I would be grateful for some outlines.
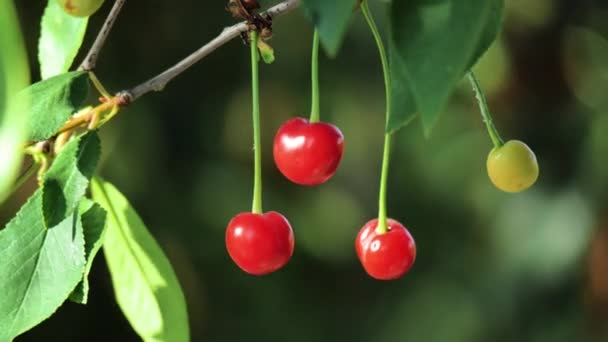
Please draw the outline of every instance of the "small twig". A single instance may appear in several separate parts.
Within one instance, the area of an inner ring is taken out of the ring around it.
[[[83,61],[78,68],[79,70],[90,71],[95,68],[98,56],[115,22],[120,11],[126,0],[115,0],[114,4],[106,19],[93,44]]]
[[[160,91],[172,80],[177,76],[214,51],[228,42],[240,36],[242,32],[247,32],[250,28],[247,22],[242,22],[226,28],[216,37],[193,53],[165,71],[149,80],[129,90],[123,91],[117,95],[130,102],[151,91]],[[270,16],[271,18],[282,15],[291,11],[299,6],[301,0],[286,0],[267,10],[262,16]]]

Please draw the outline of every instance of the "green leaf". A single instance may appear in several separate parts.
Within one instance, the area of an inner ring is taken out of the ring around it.
[[[397,54],[403,62],[403,72],[407,79],[426,134],[428,134],[448,100],[453,89],[467,71],[483,53],[495,38],[501,23],[503,0],[473,0],[469,1],[451,0],[404,0],[391,2],[391,26],[393,45]]]
[[[27,96],[31,99],[29,127],[29,135],[28,140],[33,141],[38,141],[46,139],[50,137],[66,122],[69,117],[77,111],[82,104],[86,97],[89,89],[88,74],[85,72],[78,71],[58,75],[36,83],[27,88],[20,93],[20,96]]]
[[[103,248],[105,256],[111,276],[117,302],[133,328],[144,341],[167,341],[176,342],[189,341],[189,330],[186,303],[181,287],[169,261],[157,243],[127,200],[113,185],[95,177],[92,182],[92,197],[108,212],[108,218]]]
[[[44,177],[43,190],[43,211],[45,220],[47,227],[51,227],[55,225],[73,212],[79,204],[85,194],[89,181],[93,174],[100,156],[101,151],[99,138],[95,132],[90,132],[82,136],[76,137],[67,143],[56,158]]]
[[[268,64],[272,64],[275,60],[275,58],[274,49],[267,43],[260,39],[259,39],[257,44],[259,52],[260,52],[260,56],[264,62],[264,63]]]
[[[94,258],[102,246],[104,237],[106,217],[106,211],[94,202],[85,198],[81,203],[79,212],[80,212],[84,234],[86,264],[82,281],[76,287],[70,296],[70,300],[82,304],[86,304],[88,299],[89,285],[88,276],[93,263]]]
[[[389,64],[391,79],[391,101],[386,128],[386,132],[390,133],[395,131],[411,122],[415,117],[416,108],[414,98],[407,77],[404,72],[405,68],[404,63],[400,56],[394,52],[395,49],[389,41]]]
[[[492,0],[490,3],[489,15],[486,26],[485,25],[481,34],[481,39],[479,39],[478,44],[474,50],[472,57],[467,64],[467,67],[465,73],[472,68],[489,48],[498,35],[502,26],[504,9],[504,0]]]
[[[42,212],[42,190],[37,190],[16,215],[0,233],[0,294],[0,341],[10,341],[18,335],[28,330],[53,314],[69,295],[80,280],[85,266],[83,233],[79,214],[72,215],[53,227],[46,229]]]
[[[306,16],[313,24],[319,32],[321,42],[327,53],[332,57],[336,55],[338,51],[349,24],[350,19],[352,15],[358,0],[335,0],[331,1],[323,0],[302,0],[302,7]]]
[[[40,65],[41,77],[45,79],[68,71],[82,44],[88,22],[88,17],[77,17],[67,14],[60,5],[57,0],[49,0],[43,15],[41,23],[41,32],[38,47],[38,58]]]
[[[17,93],[29,84],[29,70],[22,37],[14,6],[12,1],[0,1],[0,59],[0,204],[4,201],[9,192],[17,174],[22,158],[22,145],[26,137],[28,116],[24,115],[26,106],[27,97],[17,97]]]

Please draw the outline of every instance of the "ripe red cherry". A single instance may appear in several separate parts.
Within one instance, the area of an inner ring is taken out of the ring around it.
[[[294,183],[311,186],[322,184],[334,175],[343,155],[344,138],[340,130],[335,126],[327,123],[319,122],[311,123],[303,118],[295,118],[289,120],[282,125],[275,136],[273,151],[275,163],[283,175]]]
[[[294,235],[288,220],[278,212],[271,211],[264,214],[257,214],[246,212],[236,215],[229,223],[226,232],[226,248],[233,261],[245,272],[254,275],[264,275],[278,270],[288,262],[294,252]]]
[[[388,232],[379,235],[376,231],[378,224],[378,219],[373,219],[365,224],[358,234],[355,243],[356,252],[359,259],[366,272],[373,278],[381,280],[389,280],[396,279],[404,275],[412,266],[415,260],[416,254],[416,249],[415,242],[409,232],[402,224],[395,220],[388,218],[387,223]]]

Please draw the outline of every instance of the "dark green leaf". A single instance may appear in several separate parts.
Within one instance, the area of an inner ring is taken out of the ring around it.
[[[89,85],[88,78],[88,73],[78,71],[58,75],[34,84],[22,91],[20,95],[30,97],[30,102],[29,113],[30,117],[29,124],[29,133],[28,140],[33,141],[38,141],[46,139],[53,135],[67,120],[69,117],[79,109],[86,97]]]
[[[0,341],[10,341],[18,335],[28,330],[53,314],[69,295],[80,280],[85,266],[83,233],[79,214],[72,215],[50,229],[45,226],[42,211],[42,191],[38,189],[28,201],[0,233],[0,316]]]
[[[149,232],[140,218],[123,195],[111,184],[96,178],[92,182],[92,196],[108,213],[103,249],[111,276],[117,302],[133,328],[145,342],[160,341],[182,342],[189,341],[189,330],[186,303],[181,287],[169,261],[158,244]]]
[[[482,34],[477,46],[474,50],[472,57],[467,64],[465,72],[471,69],[488,49],[494,41],[499,33],[502,26],[504,7],[504,0],[494,0],[490,1],[491,5],[489,10],[490,12],[487,22],[489,23],[483,28]]]
[[[393,2],[391,6],[391,19],[392,43],[403,62],[403,71],[407,79],[426,133],[428,134],[448,100],[453,89],[465,73],[493,41],[501,23],[502,0],[473,0],[469,1],[449,0],[403,0]]]
[[[89,180],[92,176],[95,170],[100,154],[100,142],[96,132],[90,132],[85,135],[74,138],[66,144],[54,161],[51,167],[46,173],[44,177],[43,196],[43,210],[45,221],[48,227],[52,227],[69,215],[75,210],[83,197],[89,184]]]
[[[331,56],[335,56],[338,51],[349,24],[350,19],[357,3],[357,0],[336,0],[332,1],[322,0],[302,0],[302,7],[305,13],[319,32],[321,42],[327,53]]]
[[[401,57],[394,53],[394,49],[393,46],[389,46],[389,65],[391,77],[391,99],[390,110],[387,122],[386,131],[389,132],[393,132],[409,123],[415,116],[416,108],[414,100],[407,77],[404,72],[405,68]]]
[[[15,95],[29,84],[29,73],[27,59],[17,18],[12,1],[0,1],[0,137],[0,204],[4,201],[10,189],[18,171],[22,158],[22,145],[26,137],[28,116],[24,116],[27,98]]]
[[[82,44],[88,21],[88,17],[77,17],[67,14],[60,5],[57,0],[49,0],[41,21],[41,33],[38,46],[38,58],[40,65],[41,78],[45,79],[68,71]]]
[[[106,220],[106,211],[94,202],[85,198],[81,203],[79,211],[82,219],[82,225],[84,233],[86,265],[82,281],[77,286],[70,296],[70,300],[82,304],[86,304],[88,299],[89,286],[88,277],[93,261],[97,253],[102,246],[103,242],[105,224]]]

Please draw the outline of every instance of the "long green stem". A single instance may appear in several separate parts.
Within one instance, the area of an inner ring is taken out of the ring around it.
[[[252,114],[253,124],[254,146],[254,183],[252,207],[252,212],[258,214],[262,214],[262,174],[261,165],[262,167],[261,144],[260,115],[259,96],[258,56],[258,47],[257,49],[258,33],[252,30],[250,43],[251,57],[252,85]]]
[[[319,34],[317,29],[315,29],[313,39],[313,43],[311,61],[311,70],[312,92],[311,94],[312,98],[311,107],[310,122],[318,122],[320,119],[320,101],[319,78]]]
[[[365,19],[371,31],[376,42],[381,61],[384,77],[385,89],[387,121],[388,119],[388,113],[390,113],[391,99],[391,95],[390,91],[391,87],[391,81],[389,65],[388,59],[385,47],[380,34],[377,26],[369,8],[368,1],[364,0],[361,4],[361,9]]]
[[[470,82],[476,95],[476,96],[483,120],[487,128],[490,137],[492,141],[495,148],[501,147],[504,143],[497,130],[493,122],[487,103],[486,99],[481,88],[477,79],[472,71],[469,71],[467,75]]]
[[[381,61],[384,77],[386,101],[386,117],[387,121],[391,110],[391,82],[389,64],[387,54],[377,26],[369,8],[367,0],[364,0],[361,4],[362,12],[376,42]],[[379,198],[378,225],[376,231],[379,235],[387,232],[387,218],[386,197],[388,178],[388,174],[390,159],[391,133],[386,132],[384,138],[384,146],[382,166],[380,183]]]

